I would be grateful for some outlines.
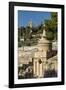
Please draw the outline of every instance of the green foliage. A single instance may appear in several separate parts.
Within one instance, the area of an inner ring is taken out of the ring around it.
[[[52,31],[48,31],[46,34],[46,38],[51,41],[54,39],[54,33]]]
[[[52,40],[57,39],[57,13],[53,12],[51,14],[51,19],[49,20],[45,20],[45,24],[47,28],[47,30],[48,30],[46,35],[47,37],[47,39]]]

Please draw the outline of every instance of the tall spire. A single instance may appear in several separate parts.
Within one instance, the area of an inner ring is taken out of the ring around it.
[[[44,27],[43,31],[42,38],[46,37],[45,25],[44,23],[43,25],[43,29]]]

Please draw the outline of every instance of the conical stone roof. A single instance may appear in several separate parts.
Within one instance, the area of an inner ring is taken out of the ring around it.
[[[38,44],[46,44],[50,42],[44,37],[45,38],[42,37],[38,42]]]
[[[46,38],[46,32],[44,28],[43,33],[41,38],[38,42],[38,44],[42,44],[49,43],[49,42]]]

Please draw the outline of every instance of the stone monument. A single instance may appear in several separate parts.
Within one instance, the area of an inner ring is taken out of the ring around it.
[[[33,69],[34,77],[38,77],[39,78],[44,77],[44,73],[45,67],[46,69],[45,63],[47,59],[47,52],[49,49],[49,42],[46,38],[46,34],[45,25],[44,26],[43,33],[40,40],[39,39],[37,47],[38,50],[39,51],[35,52],[33,65]]]

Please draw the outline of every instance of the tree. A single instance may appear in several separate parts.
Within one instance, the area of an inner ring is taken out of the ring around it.
[[[52,12],[51,15],[51,19],[49,20],[45,20],[45,24],[47,28],[46,37],[48,40],[55,40],[53,39],[57,40],[57,13],[56,12]]]

